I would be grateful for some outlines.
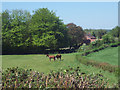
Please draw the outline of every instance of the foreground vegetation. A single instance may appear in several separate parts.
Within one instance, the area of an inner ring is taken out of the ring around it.
[[[46,75],[43,73],[41,73],[30,70],[27,69],[27,70],[16,67],[17,68],[8,68],[5,73],[1,75],[3,75],[2,81],[3,79],[2,84],[3,88],[108,88],[108,84],[106,80],[104,78],[103,80],[103,75],[101,74],[100,73],[95,75],[96,74],[91,74],[87,75],[84,73],[80,73],[81,70],[80,67],[74,68],[76,69],[69,67],[69,69],[62,71],[64,70],[54,72],[52,71],[47,75]],[[114,86],[115,87],[118,85]]]

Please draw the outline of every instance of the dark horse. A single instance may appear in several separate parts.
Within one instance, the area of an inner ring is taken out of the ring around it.
[[[59,57],[61,61],[61,54],[57,54],[56,56],[57,60]]]
[[[55,56],[51,56],[47,54],[46,57],[49,57],[50,62],[52,58],[53,59],[54,59],[55,62]]]

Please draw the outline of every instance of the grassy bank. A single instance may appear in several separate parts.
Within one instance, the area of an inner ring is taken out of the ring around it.
[[[104,62],[108,63],[112,65],[118,65],[118,48],[120,48],[120,46],[118,47],[109,47],[105,49],[98,52],[92,53],[87,55],[86,58],[91,59],[89,60],[94,60],[102,62]]]

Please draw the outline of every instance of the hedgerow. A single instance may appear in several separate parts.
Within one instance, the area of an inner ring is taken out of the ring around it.
[[[103,68],[101,69],[106,70],[110,72],[114,72],[115,73],[119,71],[117,71],[118,67],[119,66],[109,64],[107,63],[103,63],[93,60],[89,60],[86,58],[84,57],[86,56],[82,56],[77,54],[76,57],[77,60],[81,62],[80,63],[87,65],[87,66],[90,65],[100,68]]]
[[[86,56],[91,53],[96,52],[97,52],[104,49],[108,47],[115,47],[120,46],[120,42],[115,42],[117,43],[104,44],[96,48],[95,48],[88,50],[85,51],[80,55],[85,56]]]

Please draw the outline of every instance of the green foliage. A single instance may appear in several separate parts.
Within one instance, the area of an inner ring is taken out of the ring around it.
[[[109,34],[106,35],[105,34],[102,38],[104,39],[102,40],[104,44],[114,43],[115,42],[114,37]]]
[[[96,41],[90,43],[89,47],[91,47],[91,49],[99,47],[104,43],[100,40],[96,40]]]
[[[115,47],[120,46],[120,42],[115,42],[117,43],[112,43],[108,45],[111,47]]]
[[[2,18],[3,16],[2,21],[3,19],[2,28],[2,37],[3,47],[3,51],[4,51],[7,49],[5,48],[10,49],[12,47],[17,47],[24,46],[24,47],[28,46],[29,41],[28,40],[28,32],[27,30],[28,24],[24,22],[28,22],[28,21],[30,18],[30,13],[26,11],[20,10],[13,10],[10,14],[9,11],[6,11],[2,13]]]
[[[101,39],[103,35],[107,34],[107,30],[101,29],[85,29],[84,32],[88,34],[90,33],[92,35],[99,39]]]
[[[116,70],[115,74],[118,78],[118,82],[120,85],[120,76],[119,78],[120,74],[120,68],[119,66]]]
[[[79,47],[80,48],[76,51],[81,52],[92,49],[87,45],[84,43],[83,44],[83,45]]]
[[[67,43],[63,44],[66,40],[67,39],[66,34],[67,34],[65,30],[66,28],[64,24],[63,24],[59,18],[60,17],[56,17],[55,13],[53,11],[49,11],[47,8],[41,8],[43,9],[39,9],[35,11],[33,16],[32,17],[30,25],[30,29],[32,34],[33,41],[31,42],[33,42],[33,46],[43,46],[48,48],[53,49],[60,47],[64,47]]]
[[[89,48],[81,54],[83,55],[81,56],[86,56],[91,53],[96,52],[97,52],[104,49],[108,47],[115,47],[120,46],[120,42],[115,42],[117,43],[104,44],[101,45],[101,46],[94,48],[95,47]]]
[[[12,67],[14,68],[9,68],[3,73],[2,74],[2,86],[3,90],[5,88],[108,88],[108,86],[106,86],[108,82],[107,83],[107,78],[105,79],[103,79],[103,75],[101,73],[95,74],[90,74],[86,75],[86,73],[82,72],[80,72],[80,67],[74,68],[69,67],[68,69],[64,70],[60,69],[62,70],[56,71],[52,71],[47,75],[43,74],[45,73],[41,73],[34,71],[33,72],[30,68],[30,70],[20,69],[18,67],[16,68]]]
[[[14,10],[10,11],[6,10],[2,13],[2,31],[3,39],[2,37],[3,49],[3,53],[5,52],[9,52],[10,54],[10,51],[16,53],[21,51],[18,50],[22,50],[26,52],[31,52],[28,50],[32,50],[34,52],[38,51],[37,50],[41,51],[45,50],[45,48],[53,49],[57,49],[61,47],[66,47],[68,44],[68,37],[66,29],[66,27],[63,23],[62,20],[59,19],[59,17],[57,17],[53,11],[50,11],[46,8],[43,8],[36,10],[33,15],[30,15],[30,12],[29,12],[25,10]]]
[[[120,37],[120,27],[118,26],[117,26],[111,30],[110,33],[113,37]]]

